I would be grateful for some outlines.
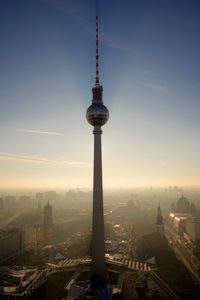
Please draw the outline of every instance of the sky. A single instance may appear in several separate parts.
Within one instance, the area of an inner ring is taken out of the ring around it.
[[[0,189],[35,188],[46,189],[91,188],[93,172],[93,139],[92,128],[87,122],[85,116],[86,109],[91,103],[92,95],[91,90],[95,80],[95,16],[97,11],[99,16],[100,32],[100,81],[104,89],[104,103],[110,111],[110,121],[102,128],[104,188],[117,187],[124,188],[150,186],[200,186],[200,141],[199,137],[200,125],[199,113],[200,109],[200,2],[196,0],[99,0],[97,4],[95,0],[0,0],[0,34],[1,38],[0,57]]]

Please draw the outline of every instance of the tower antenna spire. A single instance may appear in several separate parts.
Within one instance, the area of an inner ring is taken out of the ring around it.
[[[99,78],[99,28],[98,24],[99,26],[99,21],[97,9],[96,10],[96,75],[95,84],[97,87],[100,83]]]

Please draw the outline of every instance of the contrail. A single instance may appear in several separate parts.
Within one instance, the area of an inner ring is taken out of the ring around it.
[[[0,152],[0,160],[6,160],[19,161],[33,163],[39,163],[52,165],[61,166],[68,166],[82,168],[86,168],[91,166],[91,163],[87,162],[75,161],[71,161],[54,159],[50,159],[42,157],[31,156],[8,153]]]
[[[17,131],[22,132],[29,133],[38,134],[42,134],[53,135],[60,136],[64,135],[62,133],[47,131],[34,130],[26,129],[20,129]]]

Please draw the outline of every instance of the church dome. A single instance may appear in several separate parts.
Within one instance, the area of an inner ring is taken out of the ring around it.
[[[177,212],[180,213],[189,213],[190,211],[190,204],[188,199],[182,194],[182,195],[179,199],[177,203]]]

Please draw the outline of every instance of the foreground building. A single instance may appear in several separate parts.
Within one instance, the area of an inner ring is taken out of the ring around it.
[[[68,300],[83,299],[112,299],[130,300],[133,299],[179,299],[175,294],[160,278],[151,268],[150,264],[146,262],[142,262],[135,260],[127,259],[115,260],[106,258],[106,270],[109,279],[107,285],[107,291],[100,289],[96,291],[92,290],[90,284],[91,257],[80,257],[82,258],[67,259],[60,262],[51,269],[55,272],[61,270],[75,271],[65,288],[68,293],[67,297],[63,298]]]
[[[7,299],[10,300],[22,299],[20,300],[26,299],[38,288],[46,281],[46,278],[47,270],[42,270],[44,271],[39,270],[36,268],[25,268],[21,269],[16,267],[11,269],[6,267],[0,267],[0,299],[5,300]]]
[[[200,284],[200,272],[199,274],[200,268],[200,218],[195,215],[195,211],[190,209],[191,205],[189,202],[189,200],[183,196],[177,201],[177,208],[176,212],[172,212],[167,216],[165,224],[165,235],[172,249],[179,260],[181,260],[186,267],[193,275]]]
[[[24,246],[24,232],[20,229],[16,228],[12,228],[14,229],[2,230],[0,232],[0,264],[4,263],[5,262],[10,259],[11,259],[17,255],[20,255],[22,250]]]

